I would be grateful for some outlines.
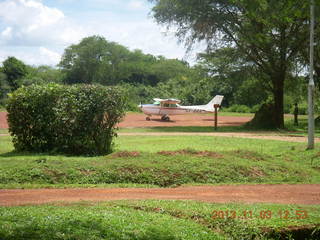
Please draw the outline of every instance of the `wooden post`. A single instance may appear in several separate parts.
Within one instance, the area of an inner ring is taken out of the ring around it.
[[[218,104],[214,104],[215,114],[215,127],[214,125],[215,130],[217,130],[218,124],[218,108],[221,106]]]

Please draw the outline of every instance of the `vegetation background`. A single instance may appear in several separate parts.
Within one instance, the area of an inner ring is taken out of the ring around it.
[[[49,83],[72,84],[80,83],[93,84],[99,84],[107,86],[118,86],[127,94],[129,101],[126,107],[126,111],[138,111],[137,104],[142,103],[150,103],[154,97],[181,99],[184,105],[201,104],[209,102],[214,95],[220,94],[225,96],[222,111],[241,112],[246,113],[250,112],[255,113],[264,102],[272,102],[272,92],[262,86],[262,74],[245,60],[236,48],[227,47],[221,48],[209,53],[199,53],[197,63],[192,66],[187,62],[176,59],[168,59],[162,56],[156,56],[145,54],[139,50],[131,50],[117,43],[107,41],[103,36],[92,36],[83,39],[80,43],[72,45],[66,49],[59,65],[55,67],[49,66],[30,66],[15,57],[8,57],[0,69],[0,104],[4,109],[7,99],[7,94],[23,86],[28,86],[34,84],[40,85]],[[298,103],[300,114],[307,114],[307,85],[308,77],[304,66],[293,67],[286,78],[284,92],[284,113],[293,113],[294,103]]]

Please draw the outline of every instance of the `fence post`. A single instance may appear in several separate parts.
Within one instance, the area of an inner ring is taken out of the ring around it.
[[[221,106],[218,104],[214,104],[215,114],[215,125],[214,126],[215,130],[217,130],[218,124],[218,108]]]

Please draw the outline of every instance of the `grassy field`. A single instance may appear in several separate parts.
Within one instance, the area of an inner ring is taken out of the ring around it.
[[[90,187],[99,184],[129,184],[129,186],[140,184],[155,186],[168,187],[189,184],[220,184],[273,183],[320,183],[320,154],[318,150],[306,151],[305,144],[265,140],[229,138],[225,137],[191,136],[163,136],[159,137],[141,136],[121,136],[117,138],[115,146],[116,152],[108,156],[92,157],[79,156],[79,157],[49,154],[18,153],[13,151],[13,147],[9,136],[1,136],[0,141],[0,188],[13,188],[20,187],[35,188],[43,186],[60,187],[86,185]]]
[[[0,207],[0,239],[13,239],[17,240],[34,239],[75,239],[79,240],[84,239],[89,240],[106,239],[125,240],[129,239],[160,240],[179,239],[183,240],[194,239],[200,240],[223,239],[301,239],[301,236],[316,240],[320,235],[319,223],[320,219],[320,206],[304,206],[261,204],[213,204],[190,201],[177,201],[149,200],[147,201],[118,201],[95,204],[96,203],[83,202],[75,204],[57,203],[53,205],[13,207]],[[227,211],[231,215],[226,217]]]
[[[172,187],[182,185],[270,183],[320,183],[320,149],[305,151],[306,144],[266,140],[202,136],[119,136],[115,142],[115,152],[111,155],[95,157],[61,155],[46,153],[40,154],[15,152],[9,136],[0,136],[0,188],[20,188],[113,187]],[[179,201],[150,200],[146,201],[118,201],[99,203],[84,202],[70,204],[61,202],[49,205],[10,207],[0,207],[0,240],[42,239],[46,240],[57,239],[97,240],[101,239],[128,240],[155,240],[248,239],[320,239],[320,206],[265,204],[216,204],[191,201]],[[185,132],[212,131],[210,127],[173,127],[167,128],[120,129],[120,132],[137,131]],[[218,131],[247,131],[240,127],[226,128]],[[304,134],[305,128],[294,129],[295,134]],[[289,134],[286,130],[276,134]]]

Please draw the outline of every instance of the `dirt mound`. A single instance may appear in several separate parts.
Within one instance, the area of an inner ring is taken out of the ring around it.
[[[140,152],[132,151],[134,152],[124,151],[120,151],[122,152],[117,152],[113,154],[112,155],[113,158],[118,158],[116,157],[125,158],[132,157],[136,157],[140,156]]]
[[[223,156],[224,155],[215,152],[209,151],[199,151],[187,149],[182,149],[184,150],[172,151],[162,151],[158,152],[158,154],[163,155],[169,156],[182,155],[190,155],[204,157],[222,158]]]

